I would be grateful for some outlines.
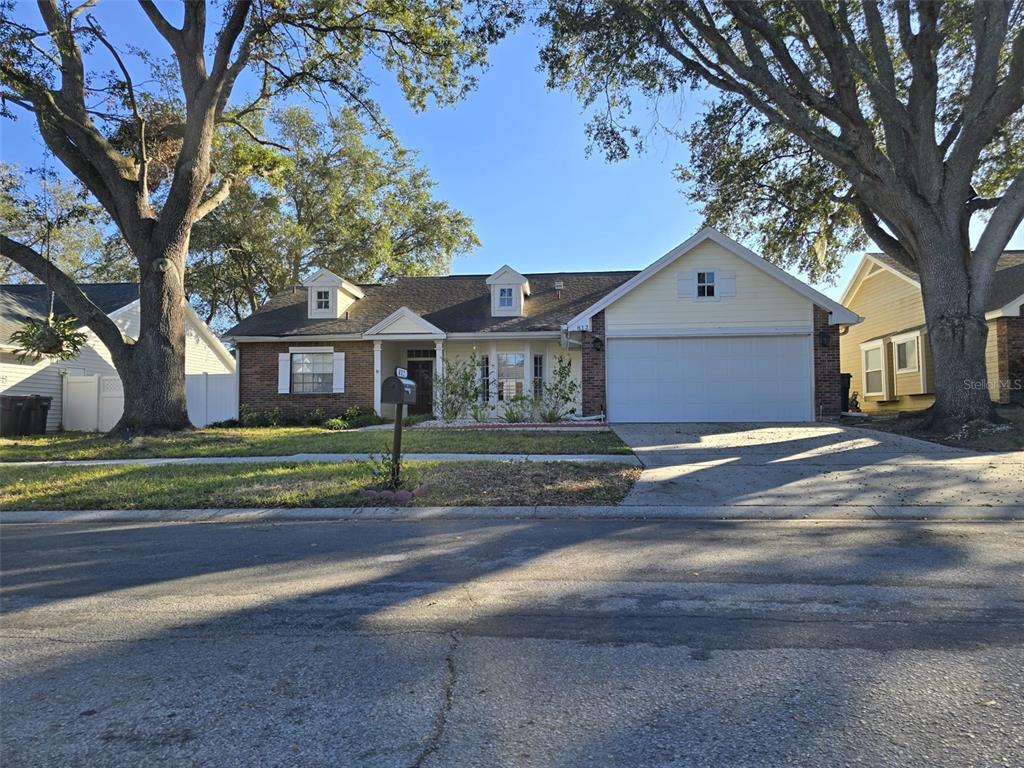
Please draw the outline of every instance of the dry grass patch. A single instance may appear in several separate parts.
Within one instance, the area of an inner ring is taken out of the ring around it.
[[[359,491],[371,482],[371,469],[368,462],[306,463],[61,467],[0,467],[0,510],[148,509],[367,506]],[[603,463],[451,462],[410,462],[428,486],[415,505],[542,505],[611,504],[621,501],[641,473],[638,468]]]
[[[925,416],[916,412],[903,412],[894,416],[872,416],[868,419],[859,419],[852,424],[960,448],[990,452],[1007,452],[1024,450],[1024,405],[997,405],[997,413],[1003,421],[999,424],[977,423],[968,424],[958,435],[937,435],[924,431],[921,427]]]

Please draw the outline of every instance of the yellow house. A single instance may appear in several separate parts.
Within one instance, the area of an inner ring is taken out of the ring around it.
[[[839,302],[865,319],[861,324],[849,326],[840,338],[840,371],[852,375],[851,392],[856,392],[862,411],[899,411],[924,409],[933,403],[933,366],[919,281],[916,274],[883,253],[866,254]],[[989,330],[986,352],[989,388],[994,401],[1004,403],[1021,400],[1024,395],[1024,251],[1007,251],[1001,256],[986,313]]]

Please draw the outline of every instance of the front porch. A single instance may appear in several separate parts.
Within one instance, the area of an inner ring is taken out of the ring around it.
[[[474,361],[480,405],[486,405],[491,420],[500,418],[507,403],[518,397],[530,398],[540,393],[550,379],[558,357],[568,357],[573,376],[579,384],[581,371],[581,351],[570,342],[564,342],[560,332],[541,332],[496,338],[469,338],[443,334],[438,331],[411,332],[411,328],[405,328],[389,334],[377,332],[372,336],[374,363],[374,409],[383,418],[394,419],[394,406],[380,403],[380,390],[383,379],[394,374],[396,368],[405,368],[417,384],[418,402],[409,409],[411,414],[436,413],[436,383],[443,378],[446,360]]]

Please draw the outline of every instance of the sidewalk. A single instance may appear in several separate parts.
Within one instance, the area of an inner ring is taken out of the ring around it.
[[[576,506],[383,507],[150,510],[26,511],[0,512],[0,524],[31,523],[223,522],[228,523],[287,521],[332,521],[449,520],[453,519],[534,520],[553,519],[694,520],[716,521],[741,520],[852,520],[879,521],[883,520],[949,522],[955,521],[994,522],[1024,521],[1024,510],[1018,506],[982,507],[938,505],[932,506],[764,506],[746,505],[724,506],[647,506],[584,505]]]
[[[161,457],[125,459],[59,460],[10,462],[0,462],[0,467],[58,466],[81,467],[108,465],[231,464],[258,463],[314,462],[333,463],[356,461],[366,461],[379,455],[368,453],[302,453],[292,455],[262,456]],[[621,464],[631,466],[642,466],[641,462],[635,455],[565,454],[498,454],[476,453],[402,453],[403,461],[467,462],[476,461],[502,461],[606,463]]]

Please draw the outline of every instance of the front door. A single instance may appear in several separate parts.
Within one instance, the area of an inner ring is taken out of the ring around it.
[[[409,407],[409,414],[427,414],[432,413],[434,360],[411,360],[406,364],[410,379],[416,383],[417,391],[416,403]]]

